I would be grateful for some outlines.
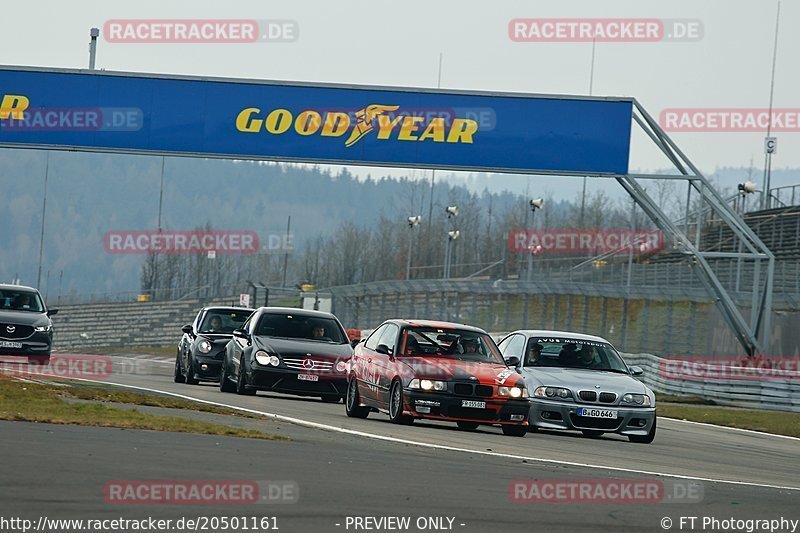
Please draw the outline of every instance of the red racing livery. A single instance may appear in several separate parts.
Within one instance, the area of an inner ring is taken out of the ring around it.
[[[427,419],[455,421],[461,429],[472,430],[483,424],[501,426],[504,434],[511,436],[524,436],[527,431],[530,402],[522,376],[507,365],[491,337],[483,330],[470,326],[445,322],[395,319],[384,322],[365,340],[356,346],[349,370],[345,412],[352,417],[364,418],[372,411],[386,411],[393,423],[410,424],[415,419]]]

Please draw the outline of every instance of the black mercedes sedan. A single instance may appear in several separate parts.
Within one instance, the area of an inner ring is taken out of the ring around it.
[[[216,306],[202,308],[198,313],[193,323],[182,327],[183,334],[177,348],[174,376],[174,382],[179,383],[196,384],[202,381],[219,382],[221,364],[226,346],[233,336],[233,331],[241,327],[252,313],[253,309],[237,307],[226,307]]]
[[[257,390],[272,391],[307,396],[317,396],[326,402],[340,402],[346,394],[346,380],[349,361],[352,355],[352,349],[344,328],[336,317],[329,313],[295,308],[261,307],[249,318],[241,328],[233,332],[233,338],[226,347],[221,373],[220,391],[249,395],[255,394]]]
[[[38,290],[25,286],[0,284],[0,355],[27,356],[29,362],[44,364],[49,363],[50,356],[53,342],[54,330],[50,316],[57,314],[57,309],[47,309],[43,300]]]

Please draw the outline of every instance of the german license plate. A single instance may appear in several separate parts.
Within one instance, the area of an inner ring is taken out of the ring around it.
[[[22,343],[18,342],[0,341],[0,348],[6,348],[21,349],[22,347]]]
[[[594,418],[599,418],[616,419],[618,415],[617,416],[617,411],[612,410],[589,408],[579,408],[577,412],[578,416]]]
[[[298,374],[297,378],[299,379],[297,380],[307,381],[311,381],[315,382],[319,380],[319,376],[318,375],[306,374]]]
[[[462,400],[462,407],[469,408],[475,408],[482,409],[486,407],[486,402],[481,401],[467,400]]]

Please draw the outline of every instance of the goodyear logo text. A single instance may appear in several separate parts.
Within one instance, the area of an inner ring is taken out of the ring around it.
[[[236,117],[236,129],[241,132],[250,133],[266,132],[277,135],[285,133],[291,129],[301,136],[319,135],[325,137],[343,137],[345,146],[350,147],[374,131],[378,140],[425,141],[444,143],[461,143],[472,144],[474,135],[478,130],[478,122],[472,119],[462,118],[453,118],[448,120],[444,117],[429,118],[422,116],[404,115],[397,105],[371,104],[353,113],[330,111],[322,113],[314,110],[304,110],[295,116],[290,110],[280,108],[267,112],[255,107],[244,108]]]
[[[30,103],[29,99],[26,96],[6,94],[0,100],[0,120],[5,120],[9,119],[14,120],[23,120],[25,110],[29,107]]]

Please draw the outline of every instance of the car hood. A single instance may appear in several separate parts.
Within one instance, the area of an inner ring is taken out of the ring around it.
[[[288,339],[259,336],[253,338],[254,348],[263,350],[281,357],[306,357],[310,355],[321,358],[334,360],[349,359],[352,355],[352,349],[349,344],[337,344],[315,341],[308,341],[300,339]]]
[[[464,361],[453,359],[437,357],[402,357],[397,360],[403,366],[401,373],[410,379],[417,378],[426,378],[434,380],[467,381],[478,384],[515,386],[522,381],[522,377],[515,371],[502,364],[489,362]]]
[[[52,323],[46,314],[33,312],[19,311],[4,310],[0,312],[0,323],[7,323],[20,325],[37,326],[42,326]]]
[[[543,368],[524,368],[522,372],[530,389],[542,385],[563,387],[574,391],[579,390],[592,390],[614,392],[620,395],[627,393],[638,393],[643,394],[648,393],[647,387],[630,375],[604,371],[579,369],[541,367]]]

